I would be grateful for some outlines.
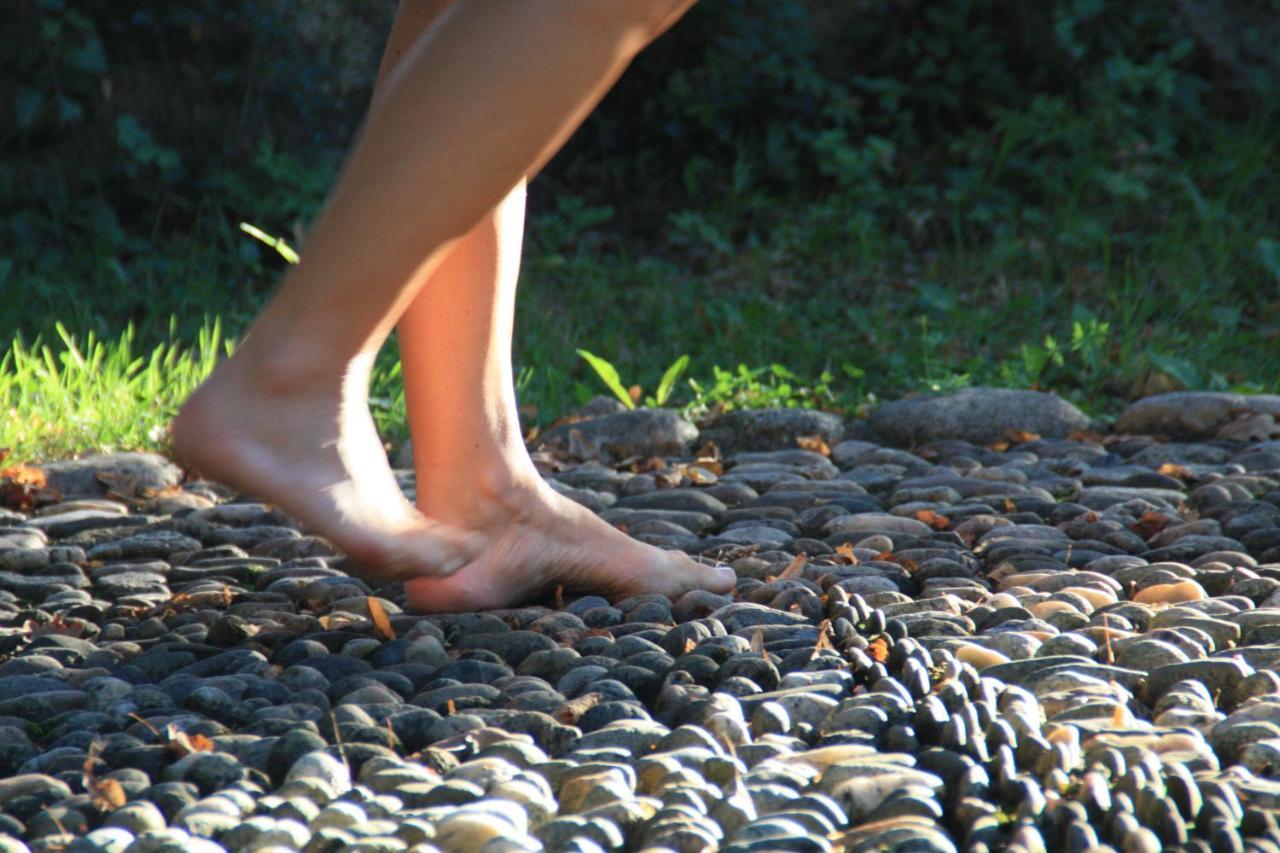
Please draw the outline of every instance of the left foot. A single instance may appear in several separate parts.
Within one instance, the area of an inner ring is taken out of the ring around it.
[[[477,534],[487,543],[482,553],[450,577],[417,578],[406,583],[407,602],[411,609],[428,612],[450,612],[501,608],[530,602],[563,585],[565,592],[587,592],[616,599],[642,593],[659,593],[674,598],[696,588],[725,593],[733,588],[736,578],[731,569],[700,564],[681,552],[663,550],[630,538],[584,507],[555,492],[534,473],[503,489],[483,489],[461,500],[444,503],[419,497],[425,512],[446,523]]]

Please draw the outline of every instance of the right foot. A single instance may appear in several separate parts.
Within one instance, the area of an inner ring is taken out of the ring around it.
[[[660,593],[674,599],[695,588],[721,593],[733,590],[736,578],[732,568],[699,563],[680,552],[663,550],[634,539],[610,525],[584,507],[557,493],[534,473],[515,477],[503,488],[480,485],[440,499],[432,499],[429,481],[419,478],[418,493],[424,509],[434,517],[475,532],[486,542],[484,552],[450,577],[420,578],[405,584],[409,608],[422,612],[455,612],[516,606],[534,601],[562,587],[565,592],[591,593],[614,599],[645,593]],[[421,477],[430,478],[430,471],[423,471]]]
[[[187,401],[173,424],[174,450],[180,462],[206,476],[274,504],[309,530],[328,539],[376,579],[395,580],[452,573],[475,556],[479,544],[473,534],[427,519],[407,501],[396,484],[370,416],[358,370],[323,387],[306,382],[265,384],[259,381],[254,367],[245,356],[225,362]]]

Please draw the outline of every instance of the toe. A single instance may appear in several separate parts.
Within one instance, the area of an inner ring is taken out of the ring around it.
[[[697,562],[681,552],[669,551],[668,553],[676,567],[676,572],[673,578],[673,588],[669,593],[673,598],[695,589],[703,589],[722,594],[732,591],[735,587],[737,578],[736,574],[730,566],[722,564],[713,565]]]

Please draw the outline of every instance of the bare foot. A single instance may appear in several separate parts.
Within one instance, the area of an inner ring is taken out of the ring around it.
[[[723,593],[732,589],[736,578],[731,568],[706,566],[677,551],[665,551],[632,539],[585,508],[555,492],[534,474],[505,489],[483,488],[448,505],[433,505],[429,498],[425,508],[431,515],[483,535],[485,551],[450,577],[422,578],[406,582],[407,603],[411,609],[428,612],[451,612],[508,607],[529,602],[562,585],[566,591],[587,592],[615,599],[642,593],[658,593],[674,597],[699,587]]]
[[[174,422],[174,448],[179,461],[207,476],[273,503],[315,533],[326,537],[376,578],[388,580],[446,574],[461,567],[480,550],[475,535],[428,519],[406,500],[396,484],[367,408],[363,371],[357,367],[328,383],[264,381],[257,366],[239,354],[223,365],[189,399]]]

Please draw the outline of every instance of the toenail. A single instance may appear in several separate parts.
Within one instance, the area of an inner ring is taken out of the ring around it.
[[[457,557],[445,562],[440,569],[440,573],[444,575],[450,575],[462,569],[468,562],[465,557]]]

